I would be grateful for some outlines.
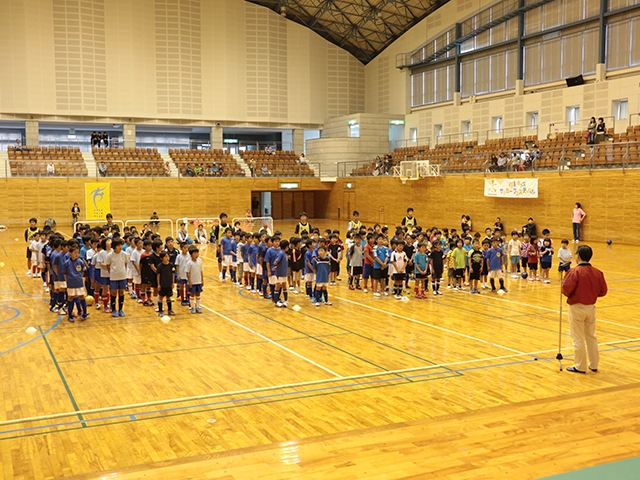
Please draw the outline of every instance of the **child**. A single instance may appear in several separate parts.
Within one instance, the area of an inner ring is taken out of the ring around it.
[[[301,289],[302,272],[304,268],[304,257],[301,248],[301,238],[294,237],[291,242],[291,263],[290,267],[292,272],[292,279],[293,293],[298,294]]]
[[[373,233],[368,233],[366,237],[367,244],[364,246],[363,279],[364,283],[363,290],[364,293],[368,293],[368,284],[370,278],[372,281],[372,289],[373,287],[373,272],[374,266],[373,251],[375,244],[375,239]]]
[[[204,284],[203,265],[202,261],[199,257],[199,252],[198,248],[192,245],[188,250],[191,259],[187,265],[186,271],[189,289],[191,306],[190,313],[202,313],[200,302]]]
[[[133,240],[132,247],[133,247],[130,251],[130,259],[129,264],[132,271],[132,278],[133,292],[131,296],[132,299],[137,299],[137,303],[142,303],[140,288],[141,282],[140,260],[143,250],[142,248],[143,242],[141,238],[137,237]]]
[[[330,241],[329,248],[328,248],[330,256],[331,261],[330,280],[330,286],[336,286],[336,280],[339,275],[340,271],[340,262],[342,258],[342,251],[341,246],[338,242],[338,235],[332,232],[329,237]]]
[[[359,219],[359,212],[355,210],[354,210],[352,214],[352,219],[349,223],[347,228],[349,231],[354,230],[359,231],[362,226],[362,224]]]
[[[151,286],[151,279],[154,274],[151,268],[152,256],[152,240],[143,240],[143,252],[141,252],[139,264],[139,268],[141,280],[139,300],[144,306],[148,306],[152,305],[151,300],[148,296],[147,293]]]
[[[463,277],[465,287],[471,283],[468,281],[470,272],[469,261],[469,252],[473,250],[472,241],[471,235],[466,234],[464,240],[463,249],[465,253],[465,271]]]
[[[529,246],[527,250],[527,258],[529,273],[529,281],[539,281],[538,272],[538,267],[539,249],[536,240],[536,236],[531,236]]]
[[[403,289],[406,272],[406,268],[409,260],[404,251],[405,242],[402,240],[397,240],[395,247],[395,251],[392,252],[390,261],[393,266],[394,272],[393,276],[394,284],[394,298],[399,300],[403,298]]]
[[[316,302],[313,285],[316,280],[316,262],[314,258],[314,251],[316,244],[314,239],[311,238],[306,241],[306,251],[304,255],[304,270],[306,291],[306,295],[312,302]]]
[[[161,318],[164,315],[163,310],[163,299],[166,298],[167,304],[167,313],[171,316],[175,315],[175,313],[172,309],[172,303],[171,298],[173,293],[174,273],[174,265],[170,261],[170,255],[165,251],[160,253],[159,257],[161,261],[157,268],[157,283],[159,288],[158,307],[158,314]]]
[[[512,233],[512,238],[509,242],[508,247],[510,263],[511,278],[519,278],[518,273],[517,274],[520,259],[521,249],[522,242],[519,239],[519,234],[515,229]]]
[[[118,238],[113,240],[112,245],[113,250],[107,255],[104,265],[109,273],[110,283],[110,304],[112,313],[112,317],[124,317],[125,315],[123,308],[125,296],[125,292],[127,288],[127,265],[129,264],[130,258],[126,252],[122,251],[123,240]],[[118,297],[119,308],[116,310],[116,294]]]
[[[150,305],[157,305],[158,299],[157,269],[161,261],[159,256],[162,250],[162,240],[156,239],[152,241],[152,252],[149,259],[149,266],[152,272],[152,273],[149,279],[151,283],[150,284],[152,291],[153,298],[150,303]],[[156,312],[158,307],[156,306]]]
[[[250,292],[253,293],[257,293],[261,289],[256,289],[255,283],[259,265],[258,260],[258,255],[260,240],[260,234],[254,234],[251,238],[252,242],[248,249],[249,265],[250,287],[251,287]]]
[[[28,248],[30,253],[31,263],[31,272],[30,276],[34,278],[40,278],[40,270],[38,267],[38,258],[41,232],[37,231],[32,235],[32,239],[30,243]]]
[[[551,245],[551,240],[547,238],[544,238],[542,247],[540,249],[540,263],[541,275],[543,283],[551,283],[549,277],[549,272],[551,268],[552,264],[553,253],[553,248]]]
[[[276,303],[275,293],[277,281],[277,277],[275,274],[276,261],[279,256],[280,237],[274,236],[271,240],[271,247],[267,249],[264,260],[265,266],[266,277],[268,284],[271,299]]]
[[[235,270],[233,267],[235,251],[234,246],[233,233],[231,228],[228,228],[225,232],[225,236],[221,239],[220,243],[220,247],[222,254],[222,283],[226,282],[227,269],[229,269],[231,278],[233,283],[235,283]]]
[[[521,243],[520,249],[521,265],[521,273],[527,273],[528,261],[528,251],[530,244],[530,237],[528,234],[524,234],[523,239]]]
[[[110,306],[110,277],[109,270],[106,265],[107,256],[112,252],[112,241],[109,237],[102,240],[102,249],[96,256],[96,262],[99,262],[100,268],[100,274],[99,283],[101,287],[101,297],[103,305],[103,309],[104,313],[112,313],[112,310]]]
[[[296,226],[294,234],[301,236],[304,234],[310,235],[312,231],[312,227],[308,222],[307,216],[305,212],[301,212],[299,217],[300,221]]]
[[[388,294],[385,290],[386,284],[384,272],[387,270],[388,264],[388,247],[384,246],[385,239],[383,235],[379,235],[376,240],[377,244],[373,251],[374,266],[373,273],[373,295],[377,297]]]
[[[55,313],[66,314],[66,302],[65,298],[67,285],[65,280],[66,272],[66,265],[64,256],[67,252],[68,246],[67,241],[56,239],[53,244],[53,250],[51,256],[51,264],[53,276],[54,302],[54,307],[52,311]]]
[[[330,264],[330,259],[326,249],[323,245],[318,248],[318,256],[315,260],[316,294],[315,292],[316,307],[320,307],[320,303],[323,299],[326,306],[332,305],[328,298],[327,286],[329,282],[329,276],[331,267]]]
[[[438,241],[433,244],[433,250],[429,254],[429,268],[432,273],[432,290],[434,295],[442,295],[439,289],[444,267],[445,254],[442,250],[442,243]]]
[[[65,276],[65,281],[67,285],[68,301],[67,300],[68,322],[74,322],[75,318],[73,314],[73,306],[76,305],[79,319],[83,321],[88,317],[87,307],[85,299],[84,275],[87,270],[86,262],[79,257],[79,251],[78,247],[72,247],[69,251],[69,257],[66,261]]]
[[[287,275],[288,265],[288,257],[289,243],[286,239],[282,239],[279,244],[280,249],[275,252],[275,259],[270,266],[270,270],[271,276],[275,276],[275,294],[273,298],[275,306],[284,308],[288,307]]]
[[[481,272],[481,288],[486,289],[490,288],[488,282],[489,267],[488,262],[487,253],[490,248],[490,241],[485,239],[484,239],[482,243],[483,257]]]
[[[249,258],[250,254],[250,248],[253,244],[253,237],[248,234],[243,240],[242,244],[239,248],[240,252],[239,264],[241,258],[242,264],[242,275],[240,275],[240,268],[238,273],[238,277],[241,281],[246,289],[251,289],[250,282],[250,262]]]
[[[24,235],[24,239],[27,244],[26,256],[27,260],[28,269],[26,275],[31,277],[32,273],[32,257],[31,252],[29,247],[34,238],[35,234],[39,230],[37,226],[37,218],[30,218],[29,223],[29,227],[25,230]]]
[[[187,275],[187,265],[190,260],[189,249],[189,244],[186,242],[181,242],[180,245],[181,252],[177,257],[175,265],[178,278],[178,295],[181,300],[181,306],[190,306],[189,297],[189,293]]]
[[[406,237],[404,248],[403,250],[408,260],[406,267],[405,273],[405,287],[409,292],[409,282],[414,276],[414,266],[413,259],[415,252],[415,248],[414,243],[416,238],[416,234],[411,234]]]
[[[464,271],[466,263],[467,255],[463,247],[463,242],[461,239],[457,239],[455,248],[452,250],[452,254],[454,261],[454,273],[455,281],[454,290],[459,291],[463,291],[464,289],[462,283],[463,281]]]
[[[506,294],[507,290],[504,285],[502,266],[502,258],[505,252],[499,246],[499,239],[495,236],[491,241],[491,247],[487,252],[487,261],[489,268],[489,279],[492,292],[496,291],[495,281],[496,277],[499,281],[500,287]]]
[[[422,299],[426,298],[425,291],[425,280],[427,277],[427,272],[428,256],[426,252],[427,246],[425,242],[420,242],[418,245],[418,251],[414,254],[413,261],[415,268],[415,276],[416,280],[415,287],[415,298]]]
[[[471,286],[470,289],[470,294],[480,294],[478,287],[479,282],[481,275],[482,268],[484,255],[482,250],[480,249],[480,245],[478,240],[474,240],[473,245],[473,249],[468,253],[470,268],[469,277]]]
[[[446,254],[446,261],[448,281],[447,288],[450,289],[454,288],[455,284],[455,259],[454,255],[455,243],[451,242],[449,246],[448,250]]]
[[[233,251],[236,255],[232,255],[232,266],[235,271],[234,275],[235,279],[232,278],[235,285],[242,287],[243,273],[243,269],[244,265],[241,251],[244,244],[244,234],[234,229]]]
[[[364,252],[364,248],[362,245],[362,236],[358,233],[356,233],[353,238],[353,243],[348,251],[350,267],[349,285],[349,289],[352,290],[356,289],[360,290],[360,279],[363,272]]]
[[[563,273],[567,273],[570,269],[572,260],[572,254],[568,247],[569,242],[566,238],[561,241],[561,247],[558,251],[559,265],[558,270],[561,275],[561,280],[563,276]]]

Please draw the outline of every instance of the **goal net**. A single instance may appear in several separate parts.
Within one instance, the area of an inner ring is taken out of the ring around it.
[[[420,160],[416,161],[403,161],[398,165],[393,168],[393,176],[405,178],[412,180],[416,180],[423,177],[438,176],[440,175],[440,166],[436,164],[431,164],[429,160]]]
[[[232,219],[232,225],[235,226],[238,222],[242,231],[252,233],[257,233],[264,229],[268,235],[272,235],[274,231],[274,223],[272,217],[238,217]]]
[[[175,237],[175,233],[174,222],[170,219],[163,219],[160,218],[156,219],[150,219],[126,220],[124,225],[130,227],[135,227],[138,232],[141,233],[145,227],[149,229],[154,233],[159,234],[163,239],[168,236]]]

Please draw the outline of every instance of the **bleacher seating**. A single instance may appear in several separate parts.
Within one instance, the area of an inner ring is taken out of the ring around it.
[[[165,175],[164,164],[163,160],[158,152],[157,148],[123,148],[93,147],[92,151],[98,167],[103,162],[107,167],[107,176],[135,176],[158,175]]]
[[[306,163],[298,164],[299,156],[293,151],[286,151],[276,150],[274,154],[267,153],[263,150],[246,150],[240,154],[243,159],[253,170],[255,176],[264,176],[261,171],[262,165],[266,165],[269,172],[268,176],[293,176],[297,177],[302,176],[314,176],[313,172]]]
[[[88,172],[81,153],[78,147],[62,147],[58,146],[52,147],[24,147],[17,149],[13,146],[8,146],[9,165],[12,176],[47,176],[47,165],[52,162],[55,173],[51,176],[87,176]]]
[[[169,154],[183,176],[190,176],[185,173],[188,164],[192,167],[200,166],[202,170],[201,176],[244,176],[244,173],[234,158],[227,149],[198,150],[196,149],[169,149]],[[215,162],[215,171],[212,167]]]

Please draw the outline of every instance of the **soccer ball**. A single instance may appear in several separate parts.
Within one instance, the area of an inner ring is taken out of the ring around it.
[[[505,291],[503,289],[499,289],[497,292],[497,294],[501,296],[505,294]]]
[[[167,315],[165,315],[160,318],[160,320],[165,324],[171,321],[171,317]]]
[[[92,296],[86,296],[85,299],[87,306],[91,306],[94,305],[94,297]]]
[[[527,279],[528,275],[528,273],[527,272],[523,272],[522,271],[521,276],[523,279]]]
[[[606,241],[607,245],[611,245],[612,244],[612,240],[610,239],[609,239]]]

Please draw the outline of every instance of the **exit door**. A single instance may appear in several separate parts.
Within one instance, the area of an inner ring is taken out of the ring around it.
[[[353,210],[355,210],[355,192],[351,191],[344,191],[343,194],[343,202],[341,211],[339,214],[340,219],[350,219],[352,214]]]

